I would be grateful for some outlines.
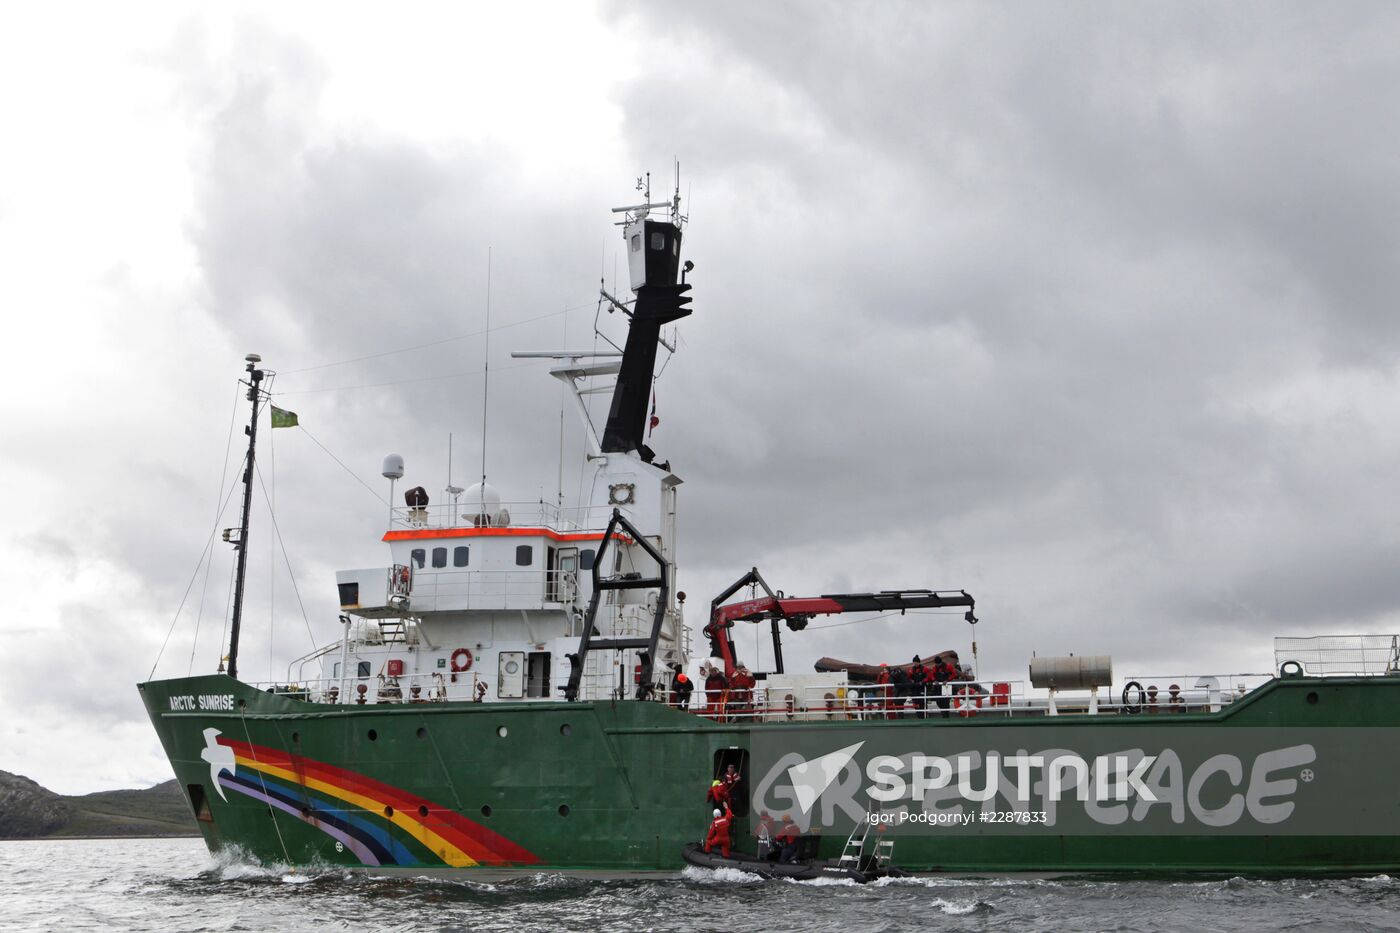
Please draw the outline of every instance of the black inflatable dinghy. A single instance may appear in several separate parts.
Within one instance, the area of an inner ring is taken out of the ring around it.
[[[843,878],[862,883],[872,880],[877,874],[839,866],[823,861],[807,861],[783,863],[761,859],[745,853],[733,852],[726,858],[718,852],[706,853],[701,845],[692,842],[683,848],[683,857],[688,864],[709,869],[731,868],[758,875],[766,879],[787,878],[798,880],[810,880],[820,878]]]

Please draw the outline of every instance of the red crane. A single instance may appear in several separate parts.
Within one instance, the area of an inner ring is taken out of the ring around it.
[[[966,607],[965,620],[973,624],[977,623],[974,598],[965,591],[939,591],[924,589],[881,591],[876,593],[830,594],[814,597],[787,597],[780,591],[772,591],[755,567],[713,600],[710,619],[703,632],[711,640],[712,654],[724,660],[726,678],[731,678],[737,666],[737,658],[730,630],[737,621],[759,622],[766,618],[771,621],[776,673],[784,673],[779,623],[784,621],[792,632],[803,630],[813,615],[836,614],[850,612],[904,612],[910,609]],[[760,586],[766,595],[722,606],[723,602],[745,586]]]

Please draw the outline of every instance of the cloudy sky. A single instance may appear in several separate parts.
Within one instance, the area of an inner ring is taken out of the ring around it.
[[[1030,653],[1112,653],[1118,675],[1269,671],[1274,634],[1400,631],[1400,371],[1397,120],[1400,109],[1400,11],[1388,4],[731,4],[246,5],[13,5],[0,14],[0,292],[10,347],[0,472],[10,507],[1,538],[0,765],[66,793],[147,784],[170,776],[136,695],[174,621],[156,676],[211,670],[219,657],[231,557],[217,540],[211,571],[195,574],[233,470],[225,461],[242,355],[259,351],[307,431],[278,431],[261,455],[296,590],[262,501],[256,509],[243,673],[260,681],[335,632],[334,570],[383,564],[383,454],[402,453],[411,483],[445,487],[449,432],[460,485],[480,470],[488,253],[492,285],[487,473],[509,500],[556,493],[560,390],[538,364],[510,359],[510,350],[593,346],[597,282],[618,276],[621,243],[608,208],[634,200],[633,179],[648,170],[664,192],[680,159],[696,310],[658,384],[657,452],[684,477],[680,581],[695,608],[752,565],[790,594],[902,587],[965,587],[979,599],[981,673],[1021,678]],[[969,627],[950,616],[912,616],[790,637],[792,667],[826,654],[876,661],[969,644]],[[576,495],[579,430],[569,424],[565,498]]]

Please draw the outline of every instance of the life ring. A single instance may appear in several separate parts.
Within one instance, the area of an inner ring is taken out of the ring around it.
[[[1141,684],[1136,681],[1131,681],[1124,685],[1121,697],[1123,711],[1129,714],[1136,714],[1141,713],[1146,694]],[[1135,703],[1129,703],[1129,694],[1134,688],[1137,692],[1137,698]]]
[[[473,662],[473,656],[471,651],[464,647],[455,650],[451,656],[451,671],[454,673],[462,673],[470,670]]]
[[[968,687],[955,688],[953,707],[959,711],[959,715],[963,717],[972,717],[982,705],[981,695],[976,694]]]

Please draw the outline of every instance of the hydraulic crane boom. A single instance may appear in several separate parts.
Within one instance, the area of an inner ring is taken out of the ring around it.
[[[712,654],[724,660],[726,677],[731,677],[737,665],[736,653],[730,631],[734,623],[740,621],[758,622],[766,618],[771,621],[776,673],[784,672],[779,622],[785,622],[792,631],[801,631],[813,615],[853,612],[904,612],[911,609],[966,607],[965,620],[973,625],[977,622],[974,598],[965,591],[938,591],[926,589],[882,591],[876,593],[830,594],[814,597],[788,597],[771,589],[755,567],[712,601],[711,618],[703,632],[711,640]],[[741,602],[722,604],[744,586],[760,586],[765,595]]]

